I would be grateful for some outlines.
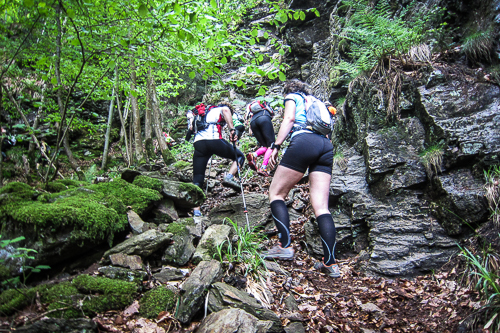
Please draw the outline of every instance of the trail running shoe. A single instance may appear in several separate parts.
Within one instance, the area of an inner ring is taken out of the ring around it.
[[[263,258],[266,259],[291,260],[294,258],[294,249],[290,246],[286,248],[282,248],[280,245],[276,245],[267,251],[263,252]]]
[[[251,169],[255,171],[257,171],[256,161],[256,157],[252,154],[254,153],[248,153],[246,159],[247,157],[248,164]]]
[[[270,175],[267,171],[267,166],[263,167],[261,167],[258,172],[258,174],[265,177],[269,177]]]
[[[340,270],[338,264],[334,264],[327,266],[322,262],[324,261],[319,261],[314,264],[314,268],[318,270],[323,270],[321,271],[327,272],[328,275],[332,277],[337,278],[341,276],[340,274]]]
[[[231,175],[226,175],[223,180],[222,183],[223,186],[232,188],[233,189],[236,191],[240,191],[241,189],[240,183],[233,178],[235,177],[228,177]]]
[[[199,217],[203,216],[200,210],[194,210],[193,212],[193,216],[198,217]]]

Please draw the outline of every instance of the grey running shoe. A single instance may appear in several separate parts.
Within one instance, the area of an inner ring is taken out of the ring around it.
[[[321,261],[319,261],[314,264],[314,268],[318,270],[321,270],[325,272],[330,276],[336,278],[340,277],[340,270],[338,264],[334,264],[327,266]]]
[[[268,250],[269,251],[264,251],[262,255],[264,259],[271,259],[288,260],[292,260],[294,257],[294,250],[291,246],[286,248],[283,248],[279,245],[275,245],[275,246]]]
[[[222,185],[226,187],[229,187],[235,190],[236,191],[240,191],[241,189],[240,183],[233,178],[235,177],[229,177],[227,176],[229,175],[225,176],[223,182],[222,180]]]

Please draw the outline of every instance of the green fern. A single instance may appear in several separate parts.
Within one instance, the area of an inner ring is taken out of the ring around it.
[[[410,12],[418,4],[414,0],[397,17],[388,0],[382,0],[373,8],[368,0],[343,0],[342,9],[348,7],[344,28],[338,33],[339,41],[339,47],[347,56],[350,60],[341,60],[334,68],[340,71],[344,80],[351,80],[358,76],[371,71],[382,60],[393,57],[400,58],[409,52],[410,48],[422,44],[427,38],[430,30],[428,26],[433,17],[440,15],[441,11],[437,6],[425,12],[417,10],[413,17],[408,17]]]

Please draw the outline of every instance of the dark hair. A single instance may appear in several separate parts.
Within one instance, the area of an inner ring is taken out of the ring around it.
[[[219,104],[218,107],[222,107],[224,106],[229,108],[232,115],[234,112],[234,110],[232,106],[228,103],[221,103],[223,104]]]
[[[301,92],[307,95],[311,95],[313,93],[308,85],[308,84],[297,79],[293,79],[286,82],[283,89],[284,94],[287,95],[291,93],[300,92]]]

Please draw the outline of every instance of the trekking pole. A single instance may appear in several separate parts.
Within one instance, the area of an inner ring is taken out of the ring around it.
[[[248,212],[246,205],[246,203],[243,189],[242,180],[240,171],[240,167],[238,161],[237,151],[236,146],[234,140],[233,142],[233,146],[235,153],[235,160],[237,164],[238,176],[240,179],[240,186],[242,195],[244,212],[246,217],[246,220],[248,231],[250,231],[250,227],[249,223]]]
[[[205,196],[207,196],[208,191],[208,187],[209,179],[211,174],[211,170],[213,158],[213,154],[210,158],[210,162],[209,173],[207,179],[207,183],[205,192]]]

